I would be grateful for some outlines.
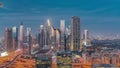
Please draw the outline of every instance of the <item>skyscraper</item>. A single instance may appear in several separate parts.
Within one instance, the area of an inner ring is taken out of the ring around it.
[[[56,51],[59,51],[60,49],[60,30],[59,29],[55,29],[55,45]]]
[[[88,37],[88,30],[86,28],[84,31],[84,39],[85,45],[87,45]]]
[[[29,27],[27,27],[27,35],[28,37],[31,33],[31,28]]]
[[[53,27],[51,27],[51,47],[54,48],[55,48],[55,28]]]
[[[70,36],[70,27],[68,28],[66,28],[65,33],[65,48],[63,48],[67,51],[70,51],[70,41],[71,43],[70,39],[71,41]]]
[[[81,35],[80,26],[80,18],[76,16],[73,16],[71,22],[71,48],[70,46],[72,52],[73,51],[79,51],[80,49],[80,40],[81,42],[80,33]]]
[[[20,29],[20,43],[18,48],[21,48],[23,45],[24,35],[24,31],[23,22],[21,22]]]
[[[31,32],[31,28],[29,27],[27,27],[27,42],[29,46],[28,45],[28,50],[30,56],[31,54],[31,49],[32,41]]]
[[[46,25],[45,32],[45,47],[46,45],[49,49],[50,47],[51,41],[50,43],[51,39],[50,41],[51,30],[51,26],[50,21],[48,18]]]
[[[15,25],[12,29],[12,31],[13,43],[14,49],[17,49],[18,47],[18,29]]]
[[[86,46],[91,46],[91,45],[89,37],[89,33],[87,29],[85,29],[84,32],[83,40],[83,44]]]
[[[60,41],[61,36],[60,31],[58,28],[51,27],[51,47],[56,51],[60,51],[60,43],[61,39]]]
[[[60,20],[60,30],[63,35],[65,31],[65,20]]]
[[[42,25],[40,25],[40,29],[39,38],[39,45],[41,49],[45,46],[45,37],[44,26]]]
[[[5,48],[6,50],[11,52],[11,51],[15,50],[14,49],[12,41],[12,29],[8,28],[6,28],[5,31]]]
[[[60,46],[61,51],[64,51],[65,45],[65,40],[64,42],[65,38],[64,39],[65,35],[65,20],[60,20],[60,25],[61,37],[60,35],[61,39],[61,43],[60,41],[61,48]]]

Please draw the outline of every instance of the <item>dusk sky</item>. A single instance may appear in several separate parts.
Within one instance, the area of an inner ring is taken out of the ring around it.
[[[33,30],[37,32],[38,28],[39,30],[39,25],[42,24],[46,23],[46,20],[49,19],[50,19],[52,25],[59,27],[59,22],[61,19],[65,19],[67,27],[70,23],[70,20],[72,16],[79,16],[81,20],[81,22],[82,30],[87,28],[90,32],[92,34],[101,34],[105,35],[110,34],[120,34],[120,0],[0,0],[0,1],[3,5],[0,6],[0,27],[2,30],[0,33],[4,35],[4,28],[6,27],[10,27],[15,26],[13,25],[19,26],[20,22],[23,21],[25,26],[29,26],[32,27]]]

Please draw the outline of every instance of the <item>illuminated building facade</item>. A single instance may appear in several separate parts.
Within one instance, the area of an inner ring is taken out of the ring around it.
[[[44,26],[42,25],[40,25],[40,33],[38,34],[39,38],[38,43],[39,41],[39,45],[41,49],[45,46],[45,37]]]
[[[13,52],[14,48],[12,41],[12,29],[8,28],[6,28],[5,31],[5,48],[6,50],[11,52],[12,50]]]
[[[28,49],[28,54],[31,55],[31,51],[32,41],[31,30],[32,29],[28,27],[27,30],[27,37]]]
[[[23,22],[21,22],[20,29],[20,40],[19,38],[20,42],[19,47],[18,46],[19,50],[23,45],[24,35],[24,31]]]
[[[60,46],[61,51],[64,51],[65,45],[65,37],[64,39],[65,35],[65,20],[60,20],[60,25],[61,37],[61,43],[60,41],[61,48]]]
[[[45,30],[45,47],[51,48],[50,47],[51,42],[49,41],[51,41],[50,37],[51,33],[51,27],[50,20],[48,18]]]
[[[80,18],[76,16],[73,16],[71,22],[71,48],[70,46],[72,52],[73,51],[79,51],[80,49],[80,32],[81,34],[80,29]]]
[[[18,29],[15,25],[12,29],[12,31],[13,43],[14,49],[18,49]]]

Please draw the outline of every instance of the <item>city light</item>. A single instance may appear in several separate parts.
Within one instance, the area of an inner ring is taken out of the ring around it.
[[[9,0],[1,0],[0,3],[0,68],[120,68],[120,22],[120,8],[120,1],[102,0],[97,1],[97,0],[90,1],[86,0],[79,0],[75,1],[71,0],[46,0],[48,1],[40,0],[15,0],[17,1]]]
[[[1,57],[9,56],[8,55],[8,53],[7,52],[3,52],[2,54],[1,52]]]

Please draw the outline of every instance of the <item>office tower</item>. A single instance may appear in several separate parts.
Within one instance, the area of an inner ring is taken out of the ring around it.
[[[58,51],[60,51],[60,43],[61,39],[60,41],[61,36],[60,38],[61,35],[60,30],[57,28],[51,27],[51,48],[52,46],[53,50]]]
[[[51,44],[50,40],[51,30],[50,20],[48,18],[45,30],[45,48],[46,46],[50,48],[50,44]]]
[[[60,49],[60,31],[57,27],[57,29],[55,29],[55,46],[54,46],[56,51],[59,51]]]
[[[65,32],[66,35],[70,35],[71,31],[70,25],[69,27],[66,27]]]
[[[87,29],[84,30],[83,41],[83,45],[87,46],[91,46],[89,35],[89,33]]]
[[[32,41],[31,32],[31,28],[27,27],[27,37],[28,49],[28,54],[31,55],[31,51]]]
[[[88,38],[89,34],[88,36],[88,30],[86,28],[84,31],[84,45],[87,45],[88,43],[88,42],[89,36]]]
[[[12,41],[12,29],[8,28],[6,28],[5,31],[5,49],[10,52],[14,50],[14,49]]]
[[[80,49],[80,32],[81,34],[80,29],[80,18],[76,16],[73,16],[71,22],[71,51],[79,51]]]
[[[65,48],[63,48],[67,51],[71,50],[70,49],[70,27],[68,28],[66,28],[65,33],[65,37],[64,35],[65,39]]]
[[[63,35],[65,31],[65,20],[60,20],[60,30]]]
[[[38,34],[39,38],[38,42],[39,42],[40,49],[44,48],[45,44],[45,37],[44,26],[42,25],[40,25],[40,33]]]
[[[60,41],[61,48],[60,46],[61,51],[64,51],[65,47],[65,20],[60,20],[60,25],[61,37],[61,43]]]
[[[18,47],[20,49],[23,45],[24,35],[24,31],[23,22],[21,22],[20,29],[20,40],[19,38],[20,42],[20,43]]]
[[[36,35],[36,37],[39,47],[41,47],[40,42],[40,33],[39,31]]]
[[[51,37],[55,35],[55,31],[53,30],[56,28],[52,27],[51,28]]]
[[[18,29],[15,25],[12,29],[12,31],[13,43],[14,49],[18,49]]]
[[[54,48],[55,48],[55,28],[53,27],[51,27],[51,47]]]
[[[27,27],[27,35],[28,37],[31,33],[31,28],[29,27]]]

